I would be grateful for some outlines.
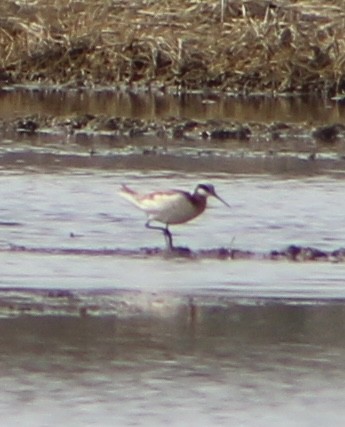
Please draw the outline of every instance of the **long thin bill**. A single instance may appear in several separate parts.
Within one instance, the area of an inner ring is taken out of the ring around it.
[[[228,203],[215,193],[214,192],[214,197],[216,198],[226,206],[230,208],[232,207],[228,204]]]

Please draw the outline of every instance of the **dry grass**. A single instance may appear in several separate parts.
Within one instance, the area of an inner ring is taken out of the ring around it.
[[[3,0],[0,5],[0,82],[11,83],[43,82],[74,86],[113,85],[134,85],[199,89],[208,88],[241,93],[262,92],[274,93],[319,91],[331,94],[341,94],[345,87],[345,8],[343,0],[328,1],[326,7],[321,0],[231,0],[120,0]]]

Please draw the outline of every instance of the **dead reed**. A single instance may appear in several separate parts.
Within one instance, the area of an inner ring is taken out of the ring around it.
[[[101,85],[139,85],[144,87],[155,86],[165,89],[176,88],[187,90],[210,89],[246,94],[256,92],[266,93],[319,92],[340,96],[345,88],[345,8],[343,0],[328,1],[326,6],[321,0],[162,0],[158,1],[150,0],[3,0],[0,5],[0,84],[17,83],[33,83],[56,84],[75,87]]]

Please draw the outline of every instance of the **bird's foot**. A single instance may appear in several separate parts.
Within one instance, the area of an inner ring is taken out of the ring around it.
[[[166,243],[166,251],[168,255],[175,256],[190,256],[192,252],[189,248],[185,247],[177,247],[173,245],[173,241],[172,236],[168,228],[167,228],[163,231]]]
[[[165,253],[166,256],[169,257],[192,257],[190,256],[194,253],[187,247],[184,247],[175,246],[171,247],[167,247]]]

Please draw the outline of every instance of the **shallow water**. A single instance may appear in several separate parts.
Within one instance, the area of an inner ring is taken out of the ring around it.
[[[144,228],[145,215],[120,197],[118,193],[122,183],[126,183],[141,192],[173,188],[192,190],[198,182],[213,182],[218,193],[231,205],[230,209],[213,199],[209,199],[209,207],[204,214],[192,222],[172,228],[176,243],[196,249],[218,247],[234,247],[257,252],[283,248],[291,244],[317,247],[321,249],[330,250],[340,248],[345,238],[345,228],[342,221],[345,204],[342,196],[345,189],[345,180],[332,177],[284,178],[264,175],[256,176],[192,174],[171,172],[115,172],[96,170],[61,169],[55,172],[42,170],[0,171],[0,195],[3,201],[0,212],[1,241],[3,246],[22,245],[28,248],[74,248],[95,249],[132,248],[164,246],[161,233]],[[12,197],[13,193],[21,197]]]
[[[5,426],[56,426],[62,423],[72,426],[151,425],[247,425],[272,426],[281,423],[285,426],[330,425],[341,426],[345,415],[343,403],[344,389],[344,308],[337,306],[323,306],[318,308],[305,306],[234,306],[227,308],[205,308],[192,323],[183,309],[168,318],[140,316],[125,321],[115,318],[31,317],[0,321],[1,335],[0,402]]]
[[[164,245],[160,234],[144,228],[144,216],[116,195],[120,182],[126,182],[139,190],[169,187],[171,180],[178,188],[190,188],[201,178],[214,183],[218,191],[232,206],[231,211],[212,200],[212,208],[195,222],[176,228],[176,242],[197,249],[230,245],[262,251],[283,247],[293,242],[330,249],[340,247],[345,237],[342,223],[344,182],[335,178],[282,179],[265,176],[207,176],[158,174],[116,173],[67,169],[58,173],[45,173],[41,171],[2,172],[0,177],[1,207],[1,321],[1,380],[0,404],[6,426],[54,426],[63,423],[74,426],[147,425],[278,425],[342,425],[345,414],[343,409],[345,353],[344,340],[344,264],[261,261],[203,260],[142,256],[124,257],[104,254],[104,249],[152,247]],[[54,249],[72,249],[65,253],[54,253]]]
[[[345,245],[344,213],[345,209],[343,170],[332,168],[332,159],[320,170],[313,164],[294,159],[282,163],[273,158],[271,168],[261,168],[253,156],[251,169],[239,156],[232,159],[232,167],[222,167],[222,157],[204,160],[195,165],[182,155],[173,159],[128,157],[104,150],[99,158],[87,156],[80,148],[71,153],[55,144],[34,146],[25,138],[20,141],[5,141],[0,150],[0,407],[3,424],[7,426],[125,426],[142,425],[297,426],[342,426],[344,418],[345,310],[345,263],[273,261],[260,258],[247,260],[172,257],[160,253],[151,255],[139,248],[157,248],[165,246],[161,233],[144,228],[145,216],[117,195],[120,184],[125,183],[141,191],[174,188],[192,189],[199,181],[212,182],[221,196],[232,206],[230,210],[216,200],[210,200],[210,208],[195,221],[172,229],[176,246],[187,246],[193,251],[216,248],[231,248],[263,254],[282,249],[292,244],[332,251]],[[86,109],[115,108],[113,94],[105,104],[105,93],[91,99],[76,93],[76,99],[60,93],[60,102],[53,102],[47,94],[31,92],[31,99],[4,92],[18,103],[17,113],[47,111],[56,114]],[[128,115],[155,114],[155,108],[165,114],[192,115],[189,104],[175,106],[173,97],[151,104],[152,110],[127,94],[122,100],[122,108],[128,101]],[[232,107],[222,100],[223,113],[228,115]],[[300,118],[313,114],[301,105]],[[201,104],[202,108],[220,108],[220,104]]]
[[[67,169],[58,173],[25,172],[0,175],[1,199],[7,202],[0,212],[1,243],[0,250],[1,271],[0,286],[5,289],[14,288],[29,292],[43,290],[65,290],[76,291],[91,290],[117,292],[116,299],[125,290],[165,294],[164,305],[168,303],[171,291],[178,296],[203,296],[216,305],[221,298],[238,300],[249,298],[255,300],[270,298],[314,301],[345,298],[344,280],[345,265],[326,262],[300,263],[254,260],[185,259],[178,257],[152,256],[139,252],[142,247],[164,247],[164,240],[160,232],[144,228],[145,216],[117,195],[121,183],[125,182],[141,191],[149,191],[156,188],[168,188],[173,177],[168,172],[155,175],[105,173],[101,171],[89,172]],[[344,181],[333,178],[278,179],[266,176],[204,176],[202,180],[212,180],[218,191],[231,205],[231,210],[214,200],[210,200],[211,208],[194,222],[173,229],[175,244],[189,247],[194,250],[230,247],[262,253],[275,249],[279,250],[293,243],[328,250],[340,248],[345,238],[345,231],[341,219],[345,208],[343,200]],[[184,174],[173,176],[174,183],[179,188],[190,188],[202,177]],[[45,311],[64,310],[50,307],[41,302],[39,307]],[[11,302],[16,305],[24,296],[20,294]],[[21,198],[11,198],[12,193],[21,194]],[[77,304],[74,310],[77,314],[81,304]],[[96,311],[102,313],[101,302]],[[126,292],[121,298],[128,302]],[[330,211],[333,200],[338,201]],[[144,297],[143,308],[148,303]],[[109,313],[108,305],[103,312]]]

